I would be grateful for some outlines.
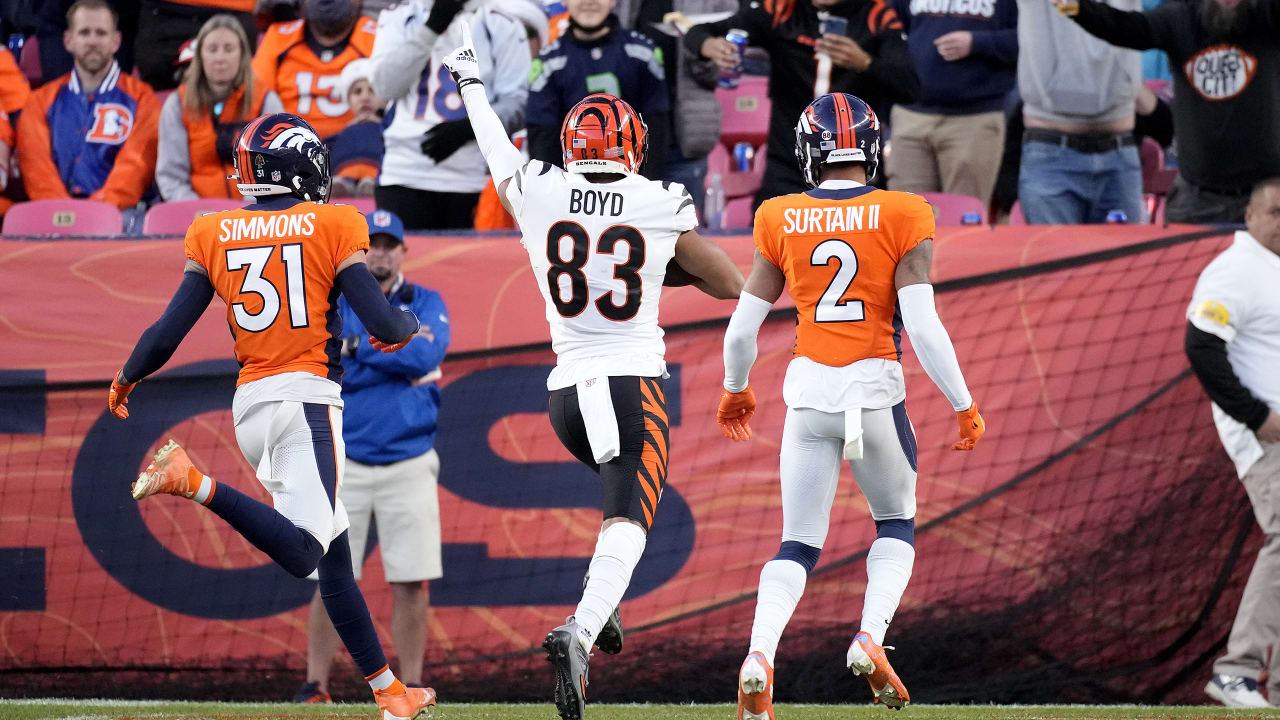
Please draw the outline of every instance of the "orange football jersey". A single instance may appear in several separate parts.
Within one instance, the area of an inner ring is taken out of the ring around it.
[[[216,293],[227,303],[227,319],[235,340],[235,355],[241,366],[237,385],[284,372],[304,371],[336,381],[340,379],[340,319],[337,312],[336,268],[353,253],[369,248],[367,222],[352,206],[300,202],[284,210],[238,209],[196,217],[185,236],[185,255],[205,268]]]
[[[346,45],[340,48],[317,50],[308,42],[303,20],[272,24],[264,35],[251,63],[256,77],[279,95],[285,111],[299,115],[310,123],[322,139],[326,141],[348,125],[353,116],[345,99],[341,98],[339,88],[342,69],[353,60],[369,57],[372,51],[377,22],[373,18],[360,17]]]
[[[897,313],[895,274],[899,260],[919,243],[934,236],[934,216],[928,202],[918,195],[859,186],[848,189],[817,188],[806,192],[773,198],[760,205],[755,217],[754,238],[759,253],[783,271],[798,312],[796,354],[828,366],[841,367],[866,358],[899,359],[900,318]]]

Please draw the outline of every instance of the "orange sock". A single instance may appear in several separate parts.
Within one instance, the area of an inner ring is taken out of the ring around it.
[[[192,465],[188,467],[188,497],[207,506],[216,488],[216,483],[213,478],[204,475]]]

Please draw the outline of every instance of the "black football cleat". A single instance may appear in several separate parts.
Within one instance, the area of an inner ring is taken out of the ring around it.
[[[595,639],[595,647],[604,653],[612,655],[618,654],[623,646],[623,630],[621,622],[619,606],[614,609]],[[584,577],[583,587],[585,591],[589,575]]]
[[[579,639],[579,625],[570,617],[567,623],[549,632],[542,645],[552,666],[555,677],[554,699],[561,720],[583,720],[585,709],[589,656]]]

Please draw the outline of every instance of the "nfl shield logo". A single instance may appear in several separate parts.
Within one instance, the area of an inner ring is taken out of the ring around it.
[[[384,210],[376,210],[373,216],[373,224],[378,227],[388,227],[391,223],[391,219],[389,213]]]
[[[271,175],[272,181],[279,182],[281,178],[281,173],[277,170],[272,170]]]

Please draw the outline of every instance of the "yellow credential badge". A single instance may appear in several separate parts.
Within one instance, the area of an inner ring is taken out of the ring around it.
[[[1217,301],[1211,300],[1204,300],[1195,308],[1194,315],[1217,324],[1224,327],[1228,326],[1229,320],[1229,313],[1226,307]]]

